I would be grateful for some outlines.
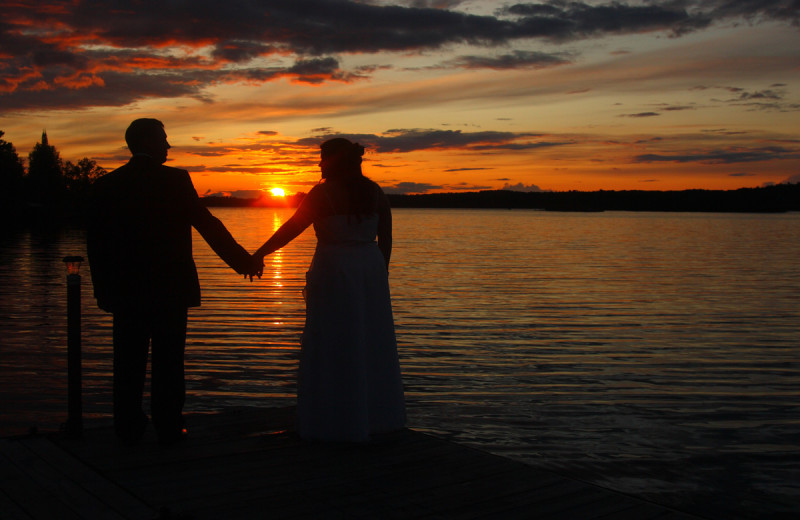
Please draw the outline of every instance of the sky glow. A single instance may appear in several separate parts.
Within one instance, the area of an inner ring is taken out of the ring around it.
[[[45,130],[65,161],[90,157],[108,170],[123,164],[129,156],[122,136],[130,120],[153,116],[164,121],[171,145],[169,165],[189,169],[199,194],[226,193],[245,195],[278,187],[290,194],[307,190],[319,180],[318,145],[334,135],[351,138],[368,147],[363,171],[391,193],[453,192],[503,188],[516,190],[731,189],[800,180],[800,15],[796,1],[554,1],[519,3],[499,1],[415,0],[174,1],[133,3],[121,0],[22,0],[4,3],[0,34],[0,128],[24,158]]]

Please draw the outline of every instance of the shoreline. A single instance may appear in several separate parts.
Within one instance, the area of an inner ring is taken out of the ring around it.
[[[800,183],[775,185],[757,188],[743,188],[735,190],[706,190],[656,191],[634,190],[617,191],[521,192],[505,190],[487,190],[476,192],[419,194],[399,194],[387,193],[391,206],[397,208],[525,209],[537,209],[549,211],[574,212],[631,211],[734,213],[783,213],[791,211],[800,211]],[[298,205],[305,194],[300,193],[286,198],[263,197],[255,199],[248,199],[229,197],[203,197],[202,202],[209,207],[249,207],[292,208]]]

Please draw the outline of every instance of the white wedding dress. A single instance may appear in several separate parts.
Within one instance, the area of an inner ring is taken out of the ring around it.
[[[376,243],[378,215],[331,215],[313,223],[318,241],[312,262],[306,277],[306,321],[302,338],[298,379],[297,428],[301,438],[316,440],[362,442],[369,440],[371,434],[401,429],[405,424],[405,406],[385,261]]]

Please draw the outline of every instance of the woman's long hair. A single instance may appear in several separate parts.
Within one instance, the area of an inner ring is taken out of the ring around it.
[[[323,163],[330,160],[330,166],[323,168],[323,178],[326,183],[330,182],[344,186],[347,194],[347,203],[345,208],[335,208],[340,211],[344,210],[346,214],[362,215],[376,212],[377,191],[375,183],[363,175],[361,167],[362,159],[366,147],[343,138],[333,138],[321,144],[321,159]]]

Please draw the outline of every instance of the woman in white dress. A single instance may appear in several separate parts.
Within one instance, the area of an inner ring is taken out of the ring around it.
[[[302,337],[297,392],[297,428],[301,437],[312,440],[364,442],[373,434],[402,429],[405,424],[405,405],[388,284],[388,269],[392,246],[392,227],[389,203],[381,188],[362,174],[361,165],[364,147],[337,137],[322,144],[320,168],[323,181],[310,190],[292,217],[253,254],[253,272],[260,274],[264,256],[284,246],[313,224],[318,242],[306,279],[306,321]]]

